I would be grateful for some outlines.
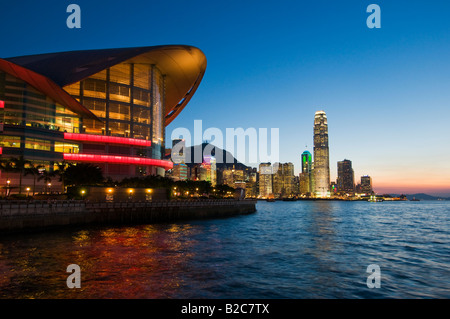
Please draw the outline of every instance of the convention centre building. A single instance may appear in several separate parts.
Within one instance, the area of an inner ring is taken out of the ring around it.
[[[31,163],[41,165],[45,170],[53,171],[60,162],[91,163],[99,166],[105,176],[119,181],[125,177],[152,175],[164,175],[164,171],[172,168],[173,162],[164,160],[165,138],[165,127],[175,119],[195,93],[204,75],[207,63],[205,55],[196,47],[180,45],[93,50],[75,51],[25,56],[0,59],[0,158],[4,160],[23,157]],[[2,185],[16,176],[3,172],[0,181]]]

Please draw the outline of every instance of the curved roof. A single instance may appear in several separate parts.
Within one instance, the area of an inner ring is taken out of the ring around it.
[[[166,107],[165,122],[166,126],[179,114],[189,101],[198,87],[206,69],[206,58],[202,51],[195,47],[183,45],[166,45],[162,46],[128,48],[74,51],[17,57],[4,59],[50,78],[61,87],[80,81],[109,67],[126,61],[132,63],[144,63],[155,64],[165,77]]]
[[[0,70],[13,76],[25,82],[52,99],[58,103],[67,107],[74,112],[83,117],[91,118],[100,121],[94,114],[72,97],[58,85],[48,78],[42,75],[8,61],[0,59]]]

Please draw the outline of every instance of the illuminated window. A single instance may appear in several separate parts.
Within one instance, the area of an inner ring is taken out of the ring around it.
[[[110,82],[117,83],[125,84],[126,85],[130,85],[130,77],[131,75],[130,70],[131,64],[122,63],[112,66],[110,69]]]
[[[66,153],[79,153],[79,146],[80,145],[76,144],[61,142],[55,142],[55,152]]]
[[[130,106],[126,104],[111,102],[109,106],[109,117],[110,119],[114,119],[128,121],[130,120]]]
[[[0,146],[5,147],[7,147],[20,148],[21,144],[20,141],[20,137],[14,136],[10,136],[0,135]]]
[[[51,142],[47,140],[35,139],[30,138],[26,138],[25,141],[25,148],[30,149],[40,150],[49,151],[51,150]]]

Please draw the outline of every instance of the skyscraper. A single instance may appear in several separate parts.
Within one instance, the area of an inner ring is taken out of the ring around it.
[[[301,194],[309,195],[312,191],[312,180],[311,176],[312,170],[312,156],[310,152],[308,151],[304,151],[301,156],[301,161],[302,169],[299,177],[300,191]]]
[[[352,163],[350,160],[344,159],[345,160],[337,162],[338,166],[337,171],[338,171],[337,184],[337,188],[339,193],[343,194],[348,193],[354,193],[355,188],[354,181],[354,172],[352,168]]]
[[[366,194],[367,195],[371,195],[373,191],[372,186],[372,180],[370,176],[366,175],[365,176],[361,176],[361,192]]]
[[[329,197],[330,195],[329,189],[330,181],[329,156],[328,135],[328,127],[326,113],[323,111],[318,111],[315,113],[314,126],[314,167],[315,195],[318,197]]]
[[[207,173],[207,178],[206,180],[210,182],[212,186],[215,186],[217,181],[216,162],[216,161],[215,157],[211,156],[204,156],[202,166],[203,167],[206,169]]]
[[[294,167],[292,163],[275,163],[273,167],[277,167],[276,172],[273,173],[272,190],[275,197],[287,197],[291,196],[295,193],[294,190]]]
[[[272,193],[272,168],[271,163],[261,163],[259,166],[259,193],[260,197],[264,198],[268,198]]]

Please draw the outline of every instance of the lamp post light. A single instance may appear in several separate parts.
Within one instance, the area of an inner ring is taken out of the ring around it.
[[[8,179],[6,182],[7,186],[6,187],[6,197],[8,197],[10,192],[10,185],[11,181]]]
[[[51,183],[49,183],[47,184],[48,188],[48,193],[51,193]]]
[[[129,189],[128,194],[129,192],[129,199],[132,200],[133,198],[133,189]]]
[[[27,193],[27,197],[29,197],[29,195],[30,187],[27,187],[26,189]]]
[[[86,194],[85,190],[81,190],[81,196],[84,201],[85,192]]]

